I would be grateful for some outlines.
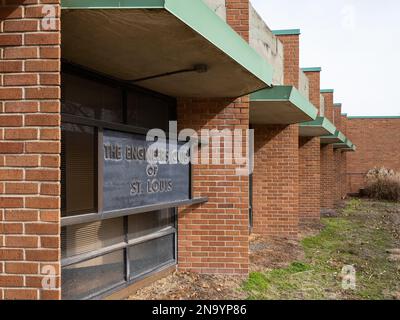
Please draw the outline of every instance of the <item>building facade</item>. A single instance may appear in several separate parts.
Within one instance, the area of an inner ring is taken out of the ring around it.
[[[348,192],[352,194],[358,194],[365,186],[365,176],[368,171],[376,167],[384,167],[400,172],[400,117],[394,116],[392,117],[349,117],[347,121],[347,129],[349,134],[358,148],[356,153],[347,155],[347,174]]]
[[[125,1],[100,1],[49,0],[11,1],[5,0],[0,9],[0,294],[0,299],[99,299],[126,290],[150,276],[161,275],[176,269],[198,273],[247,275],[249,271],[249,237],[251,233],[269,237],[296,238],[302,225],[319,220],[321,209],[333,209],[346,193],[352,159],[346,152],[355,150],[347,135],[359,143],[351,124],[334,105],[333,90],[320,90],[320,68],[300,68],[300,30],[270,30],[247,0],[193,0]],[[173,161],[174,157],[196,154],[195,149],[202,155],[200,162]],[[165,156],[163,162],[149,163],[148,155]],[[148,153],[154,140],[161,143],[156,153]],[[225,155],[233,154],[235,159],[226,162]]]

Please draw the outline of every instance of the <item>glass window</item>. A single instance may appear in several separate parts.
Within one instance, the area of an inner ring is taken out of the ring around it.
[[[164,100],[144,93],[128,91],[127,96],[127,122],[128,124],[144,128],[156,128],[168,131],[169,124],[169,120],[174,120],[170,113],[172,112],[171,104]]]
[[[122,92],[121,88],[117,86],[113,86],[79,76],[67,73],[62,73],[62,112],[64,113],[111,122],[122,123],[123,119],[123,107]]]
[[[61,235],[62,243],[62,258],[66,258],[104,248],[121,243],[125,241],[123,221],[123,218],[115,218],[117,219],[112,219],[64,227],[63,226]]]
[[[124,282],[125,273],[124,262],[124,254],[123,249],[97,258],[66,267],[62,268],[62,299],[71,300],[89,298],[91,295],[98,294],[102,291],[110,288]]]
[[[90,213],[97,213],[98,190],[98,147],[96,122],[86,125],[66,123],[67,115],[71,115],[118,124],[124,123],[135,127],[168,129],[168,122],[176,119],[176,103],[173,99],[149,92],[144,89],[128,87],[123,84],[64,64],[62,76],[62,111],[63,115],[61,153],[62,217],[72,216]],[[127,241],[150,235],[168,227],[175,227],[175,208],[124,217],[62,227],[61,231],[62,281],[62,299],[83,299],[97,296],[123,283],[127,283],[126,273],[129,266],[132,281],[141,275],[148,274],[162,266],[175,261],[175,233],[142,243],[130,246]],[[103,248],[110,253],[94,258],[87,255]],[[66,261],[74,256],[74,264],[66,266]],[[116,248],[111,246],[122,244]],[[67,121],[74,121],[72,117]],[[114,125],[111,129],[116,130]]]
[[[175,244],[174,233],[160,238],[149,241],[133,246],[128,249],[129,253],[130,273],[130,278],[132,279],[137,277],[145,273],[150,272],[157,268],[170,262],[173,262],[175,258],[174,251]]]
[[[138,238],[161,230],[167,227],[175,227],[175,209],[166,209],[166,210],[150,212],[133,215],[128,217],[128,239],[130,240]]]
[[[95,194],[97,189],[96,158],[96,154],[94,128],[90,127],[72,124],[62,124],[62,145],[61,156],[62,162],[61,166],[62,196],[62,216],[68,216],[96,212],[96,198]]]

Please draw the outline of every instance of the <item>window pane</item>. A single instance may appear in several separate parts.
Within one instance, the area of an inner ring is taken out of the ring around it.
[[[166,210],[143,213],[129,216],[128,221],[128,236],[129,240],[135,239],[149,234],[154,233],[169,226],[174,227],[175,225],[175,209],[166,209]]]
[[[127,120],[128,124],[140,127],[153,129],[154,128],[162,129],[166,131],[168,130],[169,120],[171,120],[171,110],[172,106],[170,102],[154,96],[137,92],[127,92]]]
[[[175,257],[174,247],[175,249],[174,240],[174,233],[160,238],[136,245],[129,248],[130,277],[134,278],[144,273],[149,272],[169,262],[174,261]]]
[[[62,228],[61,238],[62,244],[62,258],[65,258],[107,247],[124,242],[124,235],[123,218],[118,218],[116,219],[112,219],[83,224],[75,225]]]
[[[86,213],[92,213],[96,211],[96,198],[95,193],[97,188],[94,186],[97,184],[96,177],[96,156],[94,128],[85,126],[70,124],[62,124],[62,148],[61,152],[62,164],[61,168],[62,174],[62,216],[68,216]]]
[[[86,298],[91,295],[99,293],[102,290],[107,289],[124,281],[124,260],[123,249],[91,260],[62,268],[62,298],[65,299],[77,299],[75,300]]]
[[[123,119],[122,102],[122,90],[118,87],[109,85],[79,76],[67,73],[62,73],[62,112],[64,113],[101,120],[112,122],[122,123]]]

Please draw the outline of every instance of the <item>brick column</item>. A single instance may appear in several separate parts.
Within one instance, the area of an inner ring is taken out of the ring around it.
[[[342,197],[346,197],[349,192],[349,184],[347,172],[347,152],[343,152],[342,156],[342,192]],[[348,122],[347,115],[342,114],[341,117],[341,121],[343,132],[350,139],[352,139],[348,136],[347,125],[347,120]]]
[[[333,111],[334,101],[334,95],[333,91],[331,92],[323,92],[322,94],[325,100],[325,110],[324,117],[325,117],[333,123],[334,121],[334,115]]]
[[[309,101],[320,111],[321,104],[321,100],[320,95],[321,95],[320,90],[320,75],[321,71],[307,71],[303,72],[305,73],[309,81]]]
[[[334,124],[337,128],[339,130],[343,133],[342,121],[341,112],[342,109],[341,104],[334,104],[333,113],[333,122]]]
[[[320,143],[320,138],[300,137],[299,144],[299,218],[301,224],[308,224],[318,222],[320,218],[321,188],[320,184],[321,174]]]
[[[337,185],[335,170],[335,159],[333,145],[322,145],[321,148],[321,201],[321,208],[326,210],[334,208],[335,198],[336,193],[335,189],[336,183]],[[334,123],[334,117],[333,110],[334,102],[333,91],[329,90],[321,94],[324,96],[325,102],[325,111],[324,116]]]
[[[297,33],[293,34],[283,35],[277,35],[278,39],[282,42],[284,49],[284,85],[291,85],[299,89],[300,69],[300,35]]]
[[[194,196],[208,196],[209,202],[200,206],[183,208],[179,210],[178,225],[178,268],[182,270],[203,273],[247,274],[249,270],[249,180],[248,176],[237,176],[233,165],[207,165],[202,164],[194,166],[193,183]],[[233,130],[238,129],[247,130],[249,126],[249,99],[248,96],[233,101],[226,99],[181,99],[178,104],[178,123],[180,128],[191,128],[198,132],[202,129],[219,130],[229,129]],[[249,38],[249,0],[226,0],[227,23],[248,42]]]
[[[249,0],[225,0],[226,6],[226,10],[227,22],[238,34],[242,36],[243,39],[249,42],[249,33],[250,29],[249,22]]]
[[[60,174],[59,169],[60,157],[60,40],[59,19],[56,20],[56,28],[51,31],[44,30],[42,26],[42,3],[55,5],[54,10],[59,17],[59,1],[21,1],[3,0],[0,12],[0,154],[0,299],[60,299],[60,293]],[[47,273],[52,266],[56,276],[55,287],[51,290],[42,289],[43,273]]]
[[[299,183],[298,179],[299,175],[298,142],[298,126],[269,125],[271,126],[255,126],[255,164],[253,180],[254,233],[271,237],[283,237],[296,238],[298,234],[298,201]]]
[[[333,145],[327,145],[323,144],[325,145],[321,145],[321,209],[326,210],[334,208],[334,165],[334,160]]]
[[[235,165],[212,165],[210,151],[210,164],[204,164],[194,165],[193,186],[194,196],[199,197],[207,196],[210,200],[206,203],[198,206],[183,208],[179,210],[178,228],[178,266],[180,270],[205,273],[247,274],[249,269],[249,183],[248,176],[236,176]],[[181,99],[178,104],[178,123],[180,128],[191,128],[198,132],[202,129],[232,130],[237,129],[247,130],[249,126],[249,99],[245,97],[234,102],[222,99],[199,100],[193,99]]]
[[[348,192],[347,179],[347,152],[342,152],[341,157],[340,174],[341,184],[340,195],[342,199],[345,198],[346,198]]]
[[[342,151],[339,149],[334,149],[334,156],[333,154],[334,163],[333,161],[334,172],[333,197],[334,207],[336,207],[340,204],[342,195],[342,180],[341,176],[342,166]]]
[[[321,186],[320,187],[321,171],[320,142],[320,137],[311,138],[309,137],[300,137],[299,144],[299,195],[299,208],[300,224],[308,224],[317,222],[320,220]],[[320,111],[320,71],[310,71],[305,73],[309,80],[309,101]]]
[[[297,125],[275,125],[255,126],[255,167],[253,177],[253,209],[254,233],[274,237],[285,237],[296,238],[298,234],[299,190],[299,155],[298,151],[299,143],[299,130]],[[299,87],[299,33],[277,36],[284,46],[284,84]]]

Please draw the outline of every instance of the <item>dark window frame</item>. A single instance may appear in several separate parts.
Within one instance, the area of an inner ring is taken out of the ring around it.
[[[118,244],[96,250],[86,253],[76,255],[62,259],[61,263],[62,267],[66,267],[88,261],[120,250],[124,250],[124,261],[125,271],[123,284],[120,282],[103,289],[96,293],[85,297],[85,299],[91,299],[100,297],[120,288],[125,287],[137,281],[142,278],[177,264],[177,206],[192,203],[192,201],[171,202],[171,203],[125,210],[111,214],[103,214],[102,209],[102,199],[100,190],[102,190],[102,169],[99,149],[102,145],[103,140],[103,130],[108,129],[145,135],[150,128],[146,128],[129,125],[127,123],[127,101],[126,97],[128,91],[135,91],[164,99],[170,104],[169,120],[176,120],[176,100],[172,98],[138,87],[119,82],[73,65],[62,63],[62,72],[71,73],[92,80],[119,87],[123,96],[122,105],[123,123],[115,123],[62,113],[61,123],[66,123],[86,126],[94,128],[95,159],[95,202],[97,205],[96,212],[61,218],[61,226],[66,227],[70,225],[74,225],[119,217],[123,219],[125,241]],[[168,235],[173,235],[174,239],[173,248],[173,255],[174,259],[134,277],[131,276],[129,268],[129,248],[139,244],[148,242]],[[173,210],[174,221],[173,225],[166,228],[135,239],[128,240],[128,216],[132,214],[163,210]],[[190,169],[190,186],[191,184],[191,167]],[[191,189],[188,195],[192,198]]]
[[[169,107],[169,120],[177,120],[176,109],[176,99],[142,88],[101,75],[75,65],[64,63],[62,65],[62,72],[84,77],[89,80],[98,81],[104,84],[121,88],[121,93],[123,97],[123,116],[125,123],[114,123],[85,117],[62,113],[62,123],[67,123],[80,125],[94,127],[96,135],[95,137],[98,145],[96,150],[97,156],[97,168],[96,172],[97,178],[97,188],[95,197],[97,198],[97,210],[92,213],[87,213],[80,215],[66,216],[61,218],[61,225],[64,226],[113,218],[139,213],[159,210],[182,206],[192,205],[206,202],[207,198],[193,198],[192,185],[192,165],[190,165],[189,174],[189,199],[184,201],[178,201],[140,207],[129,209],[110,212],[103,212],[102,201],[102,195],[100,191],[102,188],[102,159],[99,159],[100,155],[98,151],[102,145],[103,139],[103,131],[105,129],[137,134],[146,135],[150,128],[139,127],[127,124],[127,101],[126,97],[128,92],[135,92],[155,97],[155,98],[164,100]]]

